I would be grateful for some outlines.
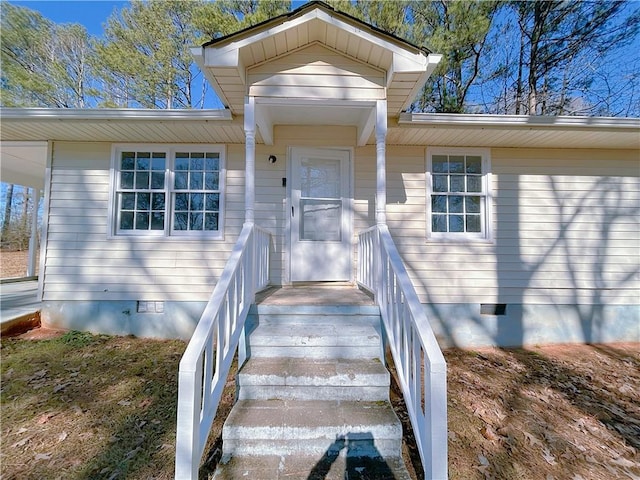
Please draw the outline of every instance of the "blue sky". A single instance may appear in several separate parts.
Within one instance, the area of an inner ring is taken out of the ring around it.
[[[79,23],[85,26],[90,34],[98,36],[102,36],[103,30],[103,25],[114,10],[119,9],[130,2],[124,1],[98,0],[67,0],[63,1],[57,0],[24,0],[22,1],[14,1],[8,2],[14,5],[23,6],[39,12],[45,17],[57,23]]]

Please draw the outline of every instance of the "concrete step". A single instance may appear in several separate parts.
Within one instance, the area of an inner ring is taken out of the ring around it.
[[[343,307],[323,306],[321,307],[292,307],[292,312],[286,313],[280,312],[251,314],[247,320],[249,355],[258,358],[271,357],[316,358],[379,358],[381,354],[381,323],[379,315],[363,314],[358,313],[359,307],[344,307],[346,313],[339,314],[338,309]]]
[[[387,401],[389,397],[390,375],[379,359],[312,359],[306,358],[296,359],[284,358],[252,358],[242,368],[238,376],[239,399],[267,400],[271,399],[290,400],[320,400]]]
[[[338,442],[335,449],[329,449],[321,456],[306,455],[284,456],[278,455],[223,457],[216,470],[213,480],[235,480],[239,479],[266,480],[296,479],[317,480],[411,480],[401,457],[378,458],[352,456],[348,455],[348,447],[338,450],[342,444]]]
[[[232,410],[223,428],[223,454],[230,456],[257,455],[322,455],[332,447],[347,442],[349,455],[356,457],[401,457],[402,427],[389,402],[366,402],[325,400],[303,401],[277,400],[239,400]]]

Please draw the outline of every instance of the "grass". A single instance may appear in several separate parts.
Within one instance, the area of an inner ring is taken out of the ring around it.
[[[35,341],[2,338],[2,396],[2,478],[73,479],[89,478],[102,479],[130,478],[135,479],[172,478],[175,441],[175,425],[178,363],[185,346],[184,342],[133,339],[129,337],[96,336],[78,332],[70,332],[56,339]]]
[[[640,353],[638,343],[614,346],[555,346],[526,349],[447,350],[449,410],[449,467],[451,480],[485,479],[601,480],[640,479]],[[50,340],[2,338],[0,351],[1,367],[1,439],[0,462],[2,479],[173,479],[178,362],[186,345],[180,341],[165,341],[70,332]],[[220,455],[222,422],[233,404],[235,385],[230,376],[204,458],[200,478],[209,478]],[[418,455],[411,441],[410,426],[397,387],[392,387],[391,400],[406,430],[404,454],[412,479],[422,478]]]

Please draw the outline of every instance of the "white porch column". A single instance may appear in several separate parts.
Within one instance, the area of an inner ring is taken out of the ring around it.
[[[255,199],[255,131],[256,127],[255,118],[255,99],[252,95],[245,98],[244,113],[245,149],[245,223],[254,223]]]
[[[387,123],[387,104],[386,100],[378,100],[376,103],[376,123],[375,127],[376,143],[376,168],[377,172],[376,179],[376,197],[375,201],[376,223],[380,225],[386,224],[386,145]]]
[[[32,188],[33,207],[32,218],[31,231],[29,243],[29,251],[27,271],[27,277],[31,277],[35,276],[35,272],[37,248],[38,218],[38,208],[41,195],[41,190],[37,188]]]

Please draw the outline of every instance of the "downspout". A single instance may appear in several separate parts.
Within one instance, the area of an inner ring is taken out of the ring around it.
[[[245,149],[245,223],[250,224],[254,224],[255,198],[255,131],[256,127],[255,118],[255,99],[252,95],[245,98],[244,113]]]
[[[387,104],[386,100],[377,100],[376,105],[376,123],[375,127],[376,143],[376,197],[375,201],[376,217],[376,224],[381,225],[386,225],[386,145],[387,123]]]

